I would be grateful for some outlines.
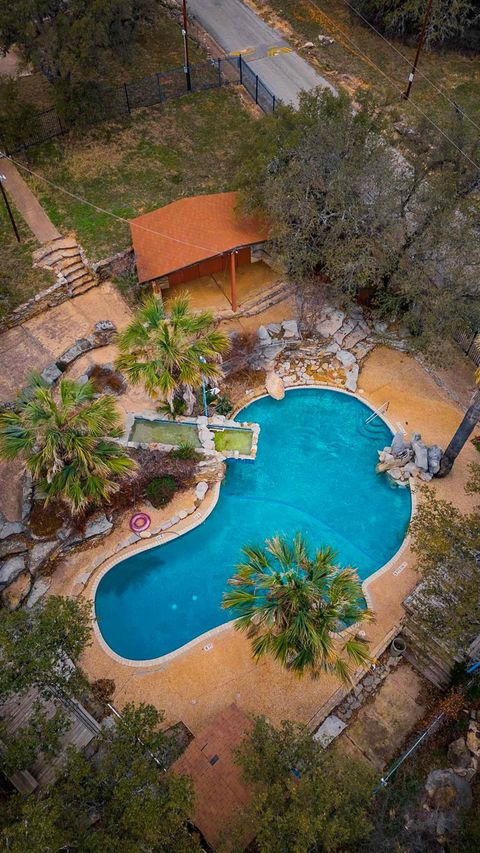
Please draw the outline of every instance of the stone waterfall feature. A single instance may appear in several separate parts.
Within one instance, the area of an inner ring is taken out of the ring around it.
[[[412,478],[417,478],[428,483],[439,470],[443,451],[438,445],[427,446],[422,440],[421,435],[417,433],[412,434],[411,440],[407,440],[402,432],[397,432],[393,438],[391,445],[378,452],[379,462],[376,467],[376,473],[386,472],[390,479],[400,485],[407,485]]]

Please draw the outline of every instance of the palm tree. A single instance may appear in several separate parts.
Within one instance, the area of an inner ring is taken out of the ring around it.
[[[472,401],[464,416],[462,421],[451,440],[442,457],[439,470],[435,477],[442,478],[450,472],[457,457],[480,419],[480,368],[478,368],[475,374],[475,380],[477,385],[477,389],[472,399]]]
[[[243,552],[247,560],[237,566],[237,572],[228,582],[235,590],[224,594],[222,607],[235,609],[239,616],[234,627],[245,632],[251,640],[254,659],[270,654],[285,667],[301,675],[308,671],[315,678],[322,672],[331,672],[346,683],[351,683],[351,666],[363,666],[371,663],[367,641],[356,634],[353,625],[374,620],[373,613],[363,606],[361,583],[353,568],[338,569],[334,564],[335,554],[330,548],[318,549],[312,559],[301,533],[297,533],[291,545],[280,535],[266,541],[265,546],[244,547]]]
[[[142,382],[151,399],[164,399],[172,409],[174,396],[200,387],[203,375],[206,379],[215,378],[221,375],[220,356],[229,346],[228,338],[214,327],[213,313],[206,311],[194,314],[189,311],[189,294],[182,294],[172,301],[167,316],[162,302],[153,296],[146,299],[133,320],[118,338],[119,355],[116,360],[116,367],[125,373],[133,386]]]
[[[28,389],[19,398],[16,410],[0,413],[0,457],[9,460],[23,456],[35,482],[48,501],[56,496],[65,501],[73,513],[81,513],[86,507],[103,502],[119,489],[118,480],[136,468],[136,464],[126,454],[122,447],[109,439],[119,438],[123,434],[114,396],[105,395],[96,397],[91,382],[83,384],[64,378],[59,383],[58,395],[37,375],[33,375]]]

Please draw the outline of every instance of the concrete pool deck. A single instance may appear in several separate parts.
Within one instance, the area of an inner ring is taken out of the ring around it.
[[[115,703],[120,707],[127,701],[150,702],[166,712],[166,724],[183,720],[194,734],[224,708],[234,702],[244,711],[264,714],[274,723],[286,718],[317,726],[346,692],[333,677],[325,676],[314,682],[307,677],[300,680],[269,660],[256,664],[251,660],[250,643],[230,625],[226,629],[190,648],[167,662],[154,665],[129,666],[114,659],[95,637],[82,662],[89,679],[113,678],[116,684]],[[389,400],[388,420],[394,423],[401,422],[407,430],[421,432],[428,443],[437,442],[444,447],[461,420],[462,412],[413,357],[397,351],[378,346],[363,362],[359,384],[359,397],[376,407]],[[397,630],[403,614],[402,601],[417,581],[408,541],[387,567],[374,575],[368,585],[368,593],[377,615],[377,622],[366,630],[374,653],[384,648]],[[94,572],[85,588],[78,581],[79,574],[86,571],[98,555],[110,558],[125,535],[126,519],[109,537],[83,551],[71,554],[60,562],[52,578],[50,593],[91,596],[100,567]],[[451,475],[430,485],[440,497],[447,498],[466,511],[475,505],[475,500],[464,492],[468,463],[479,457],[469,442],[458,459]],[[175,512],[192,499],[191,493],[185,493],[157,515],[159,521]],[[202,506],[202,512],[209,509],[214,498],[210,489]],[[180,533],[190,523],[186,519],[175,527],[175,533]],[[134,545],[122,557],[134,552]]]

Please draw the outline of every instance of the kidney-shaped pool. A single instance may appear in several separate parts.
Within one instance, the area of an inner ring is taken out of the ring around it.
[[[281,402],[265,396],[242,409],[242,420],[260,423],[261,429],[256,461],[230,461],[217,505],[205,521],[187,534],[122,560],[103,575],[96,589],[95,610],[99,629],[107,645],[119,655],[133,661],[155,659],[179,648],[235,616],[221,609],[222,594],[246,543],[260,543],[278,532],[290,536],[301,530],[313,547],[332,546],[337,552],[339,565],[354,565],[363,581],[386,563],[400,547],[411,515],[410,490],[391,486],[385,477],[376,475],[377,450],[390,443],[391,431],[381,419],[365,424],[372,410],[355,397],[327,389],[289,390]]]

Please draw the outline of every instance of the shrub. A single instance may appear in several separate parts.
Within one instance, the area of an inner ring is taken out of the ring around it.
[[[216,411],[218,414],[227,416],[233,411],[233,406],[230,400],[227,395],[223,395],[218,397],[216,408]]]
[[[171,450],[171,455],[175,458],[185,460],[195,460],[199,458],[199,455],[194,445],[190,442],[184,441],[175,449]]]
[[[91,689],[94,699],[102,705],[106,705],[107,703],[111,703],[115,689],[115,682],[113,679],[101,678],[94,681],[91,685]]]
[[[176,395],[173,399],[171,403],[164,401],[157,406],[157,412],[173,419],[174,420],[178,417],[182,416],[186,413],[187,405],[183,397]]]
[[[170,502],[174,495],[178,487],[177,481],[173,477],[166,475],[167,476],[156,477],[149,482],[145,490],[146,496],[155,508],[162,508]]]

